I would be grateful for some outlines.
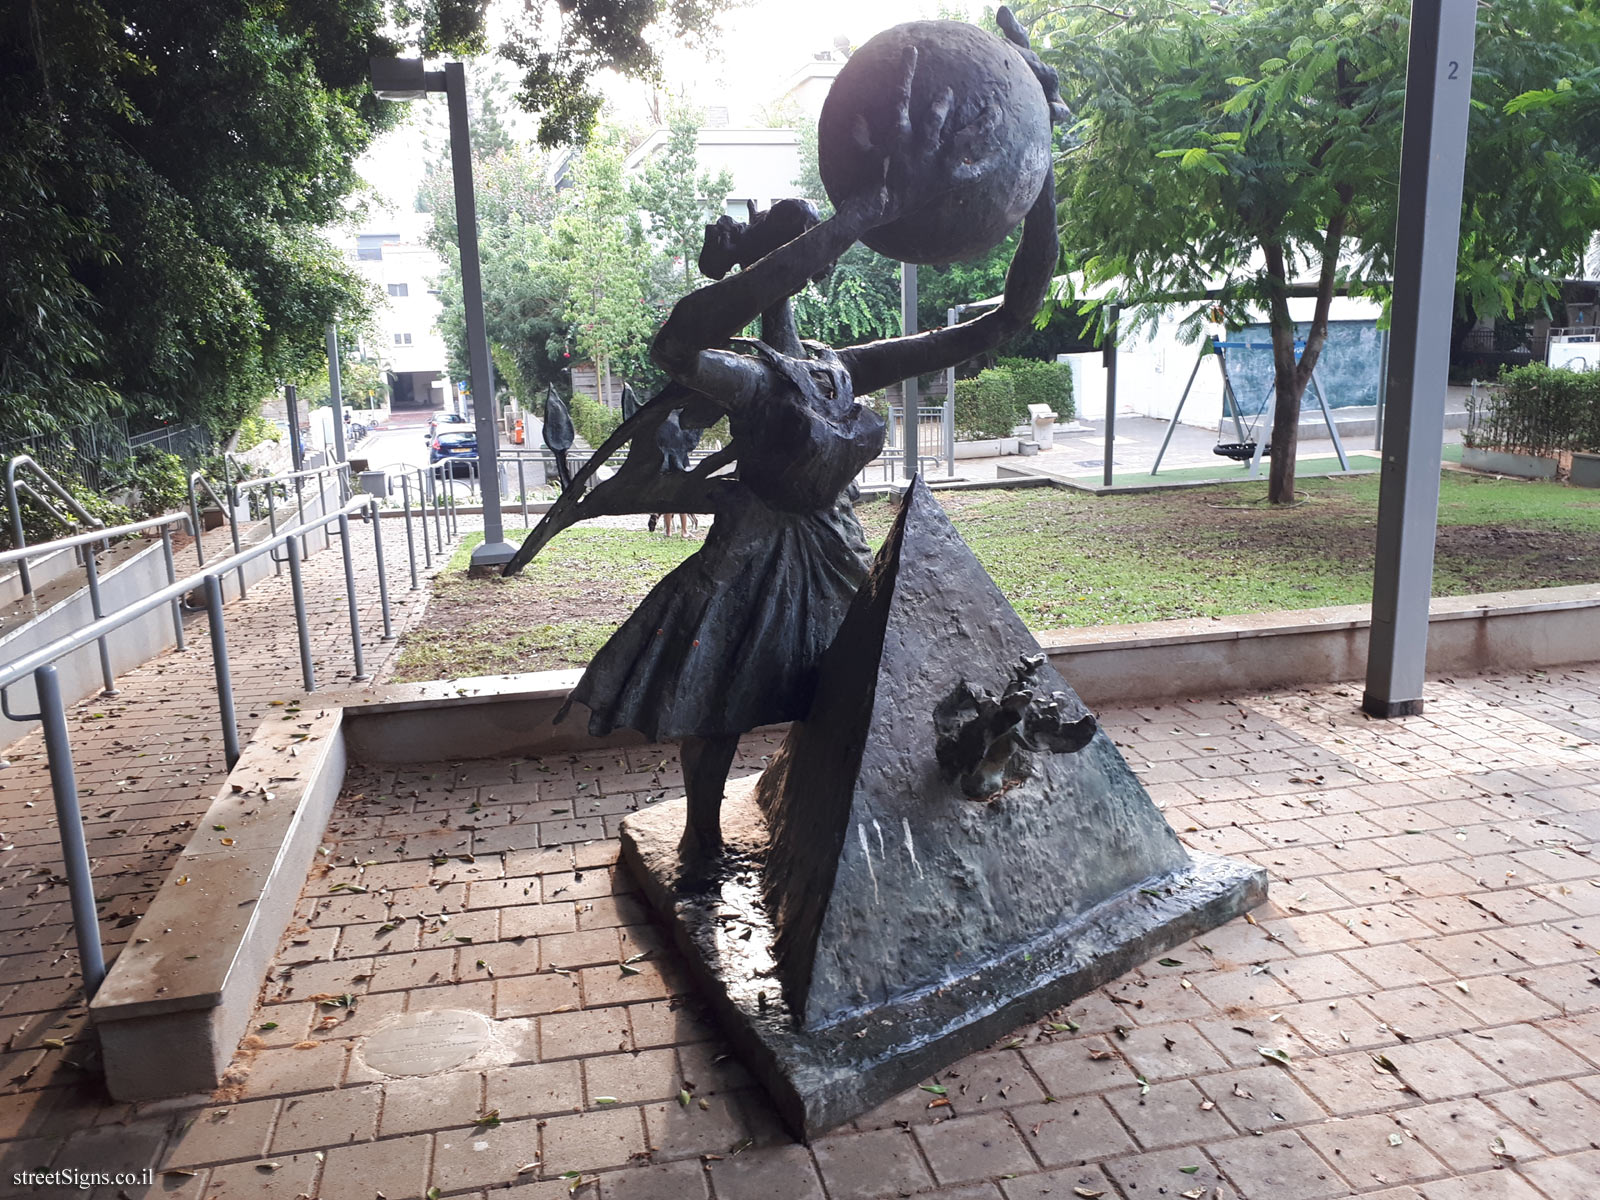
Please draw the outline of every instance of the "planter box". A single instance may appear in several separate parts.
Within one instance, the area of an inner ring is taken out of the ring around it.
[[[1019,439],[1014,437],[969,441],[957,441],[954,446],[954,458],[960,459],[983,458],[1019,454]]]
[[[1510,452],[1469,447],[1464,446],[1462,453],[1462,466],[1475,470],[1530,479],[1556,479],[1559,465],[1557,459]]]
[[[1570,480],[1574,486],[1600,488],[1600,453],[1573,452]]]

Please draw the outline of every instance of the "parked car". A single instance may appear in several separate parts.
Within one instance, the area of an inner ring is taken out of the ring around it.
[[[478,449],[476,432],[471,430],[457,431],[447,430],[435,435],[430,446],[430,464],[448,460],[468,460],[450,466],[450,476],[470,476],[475,468]]]
[[[441,412],[431,416],[427,427],[426,438],[431,444],[442,427],[454,426],[461,427],[470,426],[471,422],[464,416],[451,412]]]

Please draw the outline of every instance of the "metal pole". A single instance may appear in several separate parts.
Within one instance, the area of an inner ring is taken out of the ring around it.
[[[319,492],[318,501],[318,516],[329,516],[329,508],[327,500],[326,487],[327,473],[324,471],[317,474]],[[320,527],[324,535],[324,550],[331,545],[331,533],[326,523]]]
[[[348,458],[343,420],[344,414],[341,383],[339,345],[336,325],[331,323],[326,328],[326,342],[335,450],[337,462],[347,462]]]
[[[383,641],[394,641],[381,528],[382,519],[376,496],[371,502],[370,511],[374,535],[374,545],[379,587],[380,606],[383,628]]]
[[[64,866],[67,879],[85,994],[91,999],[106,976],[90,868],[80,809],[69,735],[57,671],[53,665],[43,665],[34,673]]]
[[[292,596],[296,622],[304,690],[309,693],[315,691],[316,685],[312,657],[301,565],[302,548],[292,536],[285,543],[289,561]]]
[[[204,563],[203,536],[204,530],[201,520],[193,474],[191,474],[187,486],[191,519],[191,530],[193,534],[198,566],[203,567]]]
[[[226,765],[230,771],[238,762],[241,752],[225,633],[222,583],[217,575],[207,575],[204,580],[208,612],[208,620],[219,709],[222,726]]]
[[[285,388],[286,413],[289,426],[291,457],[294,471],[303,470],[304,452],[299,423],[299,411],[296,386],[288,383]]]
[[[404,520],[411,582],[410,589],[414,591],[419,589],[412,515],[411,515],[408,477],[402,476],[400,481],[402,487]]]
[[[161,526],[161,537],[168,585],[176,584],[177,578],[170,526]],[[181,600],[174,598],[171,603],[171,607],[174,625],[176,649],[182,652],[185,648],[185,634],[182,613]]]
[[[1116,382],[1117,364],[1117,343],[1119,319],[1119,305],[1108,305],[1105,328],[1105,344],[1103,350],[1103,359],[1106,370],[1106,397],[1105,404],[1103,481],[1106,488],[1114,485],[1114,466],[1113,462],[1117,396]]]
[[[444,71],[449,114],[451,150],[469,369],[479,456],[488,461],[490,473],[498,477],[496,462],[498,439],[492,372],[485,327],[469,134],[469,120],[464,64],[446,63]],[[471,555],[472,566],[492,566],[507,563],[516,551],[504,538],[499,488],[483,497],[484,541]]]
[[[82,549],[85,565],[87,582],[93,616],[97,621],[104,616],[95,550],[92,545],[84,545]],[[118,694],[111,665],[107,638],[103,636],[97,639],[98,653],[104,685],[102,695],[111,696]]]
[[[956,380],[955,366],[953,365],[946,369],[946,394],[943,408],[944,446],[947,465],[947,477],[954,477],[954,445],[955,441],[954,414]],[[952,327],[956,325],[963,310],[963,306],[959,306],[947,310],[947,325]]]
[[[238,526],[236,498],[229,487],[224,494],[229,507],[228,515],[231,539],[234,555],[240,554],[242,549]],[[244,564],[241,563],[237,569],[239,593],[241,599],[246,598],[247,592]]]
[[[264,489],[267,495],[269,530],[271,535],[276,535],[275,492],[276,484],[270,484]],[[274,575],[281,577],[282,571],[282,563],[276,554],[271,555],[274,565]]]
[[[365,671],[359,608],[356,593],[353,557],[348,515],[341,513],[338,520],[344,570],[347,605],[352,636],[352,651],[355,670],[352,679],[359,682],[371,678]]]
[[[1156,476],[1163,458],[1182,413],[1186,401],[1205,356],[1203,347],[1193,368],[1165,434],[1152,466],[1150,474]]]
[[[442,507],[441,482],[436,472],[427,475],[429,489],[433,506],[434,528],[437,554],[443,556],[445,541],[442,529]]]
[[[1391,326],[1392,344],[1388,377],[1369,653],[1362,709],[1382,719],[1422,712],[1441,463],[1450,324],[1453,308],[1475,36],[1476,0],[1413,0],[1403,128]]]
[[[908,481],[918,473],[919,407],[918,378],[913,374],[902,382],[902,429],[904,457],[903,474]],[[916,264],[902,263],[901,275],[902,334],[908,336],[916,333],[918,326],[918,280]]]
[[[1383,444],[1383,426],[1385,417],[1390,349],[1390,335],[1388,330],[1380,330],[1379,335],[1381,340],[1380,359],[1380,376],[1378,382],[1375,427],[1373,449],[1381,452]]]
[[[518,477],[520,502],[524,526],[528,524],[528,512],[524,466],[526,460],[519,454],[516,460]]]

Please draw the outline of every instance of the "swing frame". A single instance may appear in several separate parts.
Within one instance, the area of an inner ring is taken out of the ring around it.
[[[1208,354],[1215,354],[1222,373],[1224,420],[1232,419],[1238,443],[1218,443],[1218,447],[1253,445],[1247,478],[1258,479],[1260,463],[1267,445],[1258,433],[1258,426],[1268,410],[1267,405],[1275,390],[1275,383],[1263,397],[1262,406],[1251,423],[1250,436],[1246,437],[1242,413],[1228,368],[1227,351],[1272,350],[1270,342],[1231,341],[1212,336],[1203,343],[1150,471],[1152,477],[1156,476],[1201,366]],[[1326,427],[1339,459],[1341,470],[1349,471],[1349,462],[1316,371],[1312,370],[1308,387],[1315,395]],[[1306,342],[1298,340],[1293,344],[1296,351],[1302,350]],[[1300,410],[1305,407],[1302,393]]]

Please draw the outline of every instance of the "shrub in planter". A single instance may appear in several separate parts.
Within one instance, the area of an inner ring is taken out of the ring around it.
[[[1014,386],[1019,423],[1028,420],[1028,406],[1035,404],[1047,405],[1065,422],[1075,415],[1071,368],[1068,364],[1020,358],[1000,358],[997,367],[1010,374]]]
[[[1600,450],[1600,371],[1578,372],[1535,364],[1504,372],[1484,403],[1472,406],[1466,443],[1471,448],[1499,450],[1541,457],[1555,457],[1564,451]]]
[[[1018,423],[1016,391],[1011,375],[1002,369],[988,369],[972,379],[956,381],[954,409],[956,436],[960,441],[1011,436],[1013,427]]]

